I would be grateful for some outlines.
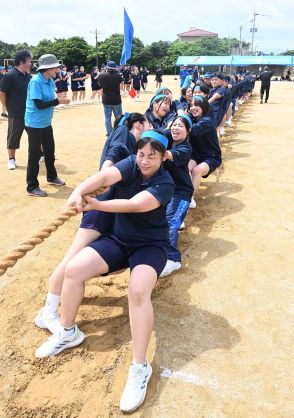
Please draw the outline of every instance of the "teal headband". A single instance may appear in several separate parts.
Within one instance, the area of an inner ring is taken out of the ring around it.
[[[195,95],[194,97],[193,95],[193,100],[198,100],[196,101],[204,102],[203,97],[199,95]]]
[[[122,126],[125,122],[127,120],[128,120],[131,114],[132,113],[126,112],[125,113],[119,123],[118,126]]]
[[[177,116],[174,120],[176,120],[178,118],[182,118],[188,121],[189,127],[192,128],[192,121],[190,117],[186,114],[181,114]]]
[[[168,145],[168,140],[165,136],[158,133],[152,130],[147,130],[143,132],[140,139],[149,138],[153,139],[159,142],[163,145],[166,150]]]
[[[166,87],[162,87],[156,91],[156,95],[162,94],[161,93],[162,91],[167,90],[171,93],[172,93],[170,89]]]
[[[163,99],[167,97],[165,94],[159,94],[155,96],[154,96],[151,101],[150,104],[153,104],[155,102],[160,101],[158,100]]]
[[[200,91],[201,90],[199,85],[196,85],[194,89],[194,91]]]

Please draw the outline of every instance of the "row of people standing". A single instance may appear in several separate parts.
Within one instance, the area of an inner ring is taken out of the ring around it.
[[[124,65],[121,70],[120,72],[122,76],[123,79],[122,84],[122,92],[127,94],[132,86],[135,90],[140,92],[140,89],[146,90],[148,82],[148,78],[149,70],[145,67],[141,66],[139,67],[135,65]]]

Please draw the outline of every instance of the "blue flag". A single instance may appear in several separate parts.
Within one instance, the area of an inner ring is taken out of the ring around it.
[[[131,58],[132,46],[132,42],[134,30],[132,23],[124,7],[124,42],[120,61],[120,65],[124,65]]]

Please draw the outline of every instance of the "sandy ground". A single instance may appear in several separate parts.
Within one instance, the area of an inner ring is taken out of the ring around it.
[[[188,213],[186,231],[181,233],[180,246],[183,252],[183,269],[170,277],[161,281],[153,296],[156,320],[149,351],[154,372],[145,403],[133,416],[147,418],[294,418],[293,392],[294,363],[293,356],[293,249],[293,185],[293,104],[294,84],[272,83],[270,103],[260,106],[258,98],[258,84],[250,102],[240,107],[234,124],[222,141],[224,162],[222,168],[205,180],[198,194],[198,208]],[[89,284],[76,322],[88,336],[83,344],[56,357],[42,360],[34,358],[34,351],[49,335],[34,326],[34,317],[45,300],[48,277],[68,246],[79,223],[79,217],[74,217],[28,254],[0,278],[0,351],[0,417],[81,417],[121,417],[118,406],[131,356],[131,343],[127,309],[127,291],[128,273],[92,280]],[[54,115],[54,127],[58,160],[56,164],[59,175],[66,180],[66,186],[59,189],[46,185],[43,165],[41,165],[40,184],[50,194],[46,199],[28,197],[25,192],[27,137],[23,136],[21,149],[17,154],[18,170],[8,171],[6,165],[6,121],[0,120],[1,153],[0,158],[1,183],[0,250],[1,256],[37,231],[58,215],[71,191],[81,180],[95,171],[105,137],[102,104],[93,104],[57,111]],[[146,110],[155,85],[150,76],[149,93],[142,94],[141,102],[133,102],[128,98],[123,99],[124,110]],[[163,82],[177,92],[177,82],[171,77],[165,77]]]

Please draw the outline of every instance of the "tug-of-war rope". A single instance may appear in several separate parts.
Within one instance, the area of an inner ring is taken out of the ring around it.
[[[62,212],[51,222],[46,226],[40,230],[30,238],[21,243],[13,249],[5,256],[0,258],[0,276],[4,274],[7,270],[7,269],[12,267],[16,264],[18,260],[24,257],[26,253],[34,249],[36,245],[40,244],[62,225],[73,216],[77,215],[77,209],[74,205],[68,209]],[[96,195],[101,193],[100,189],[88,195],[95,197]]]

